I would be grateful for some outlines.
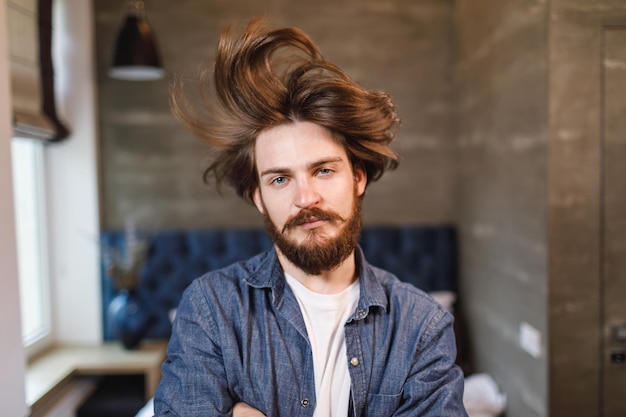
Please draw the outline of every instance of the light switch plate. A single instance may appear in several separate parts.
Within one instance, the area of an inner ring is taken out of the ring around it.
[[[617,342],[626,342],[626,325],[622,325],[620,326],[614,326],[613,329],[613,340]]]
[[[531,325],[525,322],[521,322],[519,329],[519,339],[520,347],[528,353],[535,358],[539,358],[541,355],[541,333],[535,328]]]

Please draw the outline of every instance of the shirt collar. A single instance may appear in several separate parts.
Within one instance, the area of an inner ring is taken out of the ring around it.
[[[360,295],[357,310],[354,315],[353,319],[361,319],[367,316],[371,307],[379,307],[384,310],[387,310],[388,302],[384,289],[379,277],[381,271],[370,265],[365,259],[361,248],[358,245],[355,251],[355,261],[360,281]],[[279,302],[282,298],[285,286],[285,282],[284,273],[278,259],[275,249],[273,248],[268,251],[257,256],[243,281],[255,288],[271,288],[274,295],[274,301]]]
[[[388,305],[388,299],[380,279],[381,270],[374,267],[365,260],[363,252],[359,245],[355,251],[355,261],[359,272],[361,284],[359,303],[357,309],[353,318],[358,320],[366,317],[372,307],[379,307],[386,312]]]

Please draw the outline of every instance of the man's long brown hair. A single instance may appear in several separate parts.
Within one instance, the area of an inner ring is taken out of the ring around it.
[[[400,161],[390,146],[399,122],[390,98],[385,92],[364,89],[335,65],[324,59],[315,43],[307,34],[296,28],[269,30],[262,19],[252,19],[239,35],[234,34],[231,27],[227,27],[221,34],[212,75],[206,71],[201,75],[199,88],[203,95],[211,89],[207,82],[212,78],[214,90],[202,109],[195,107],[185,94],[182,81],[174,85],[171,97],[173,114],[195,135],[208,142],[212,150],[212,161],[204,173],[205,182],[214,177],[218,186],[224,182],[234,187],[238,195],[250,202],[258,183],[254,151],[255,139],[262,130],[297,121],[310,121],[329,129],[344,146],[353,165],[361,167],[366,171],[368,182],[378,180],[385,171],[395,169]]]

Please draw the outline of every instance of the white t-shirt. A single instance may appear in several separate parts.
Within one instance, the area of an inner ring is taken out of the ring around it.
[[[341,292],[336,294],[322,294],[311,291],[290,275],[285,274],[287,282],[294,293],[299,304],[310,340],[313,358],[316,395],[317,404],[313,416],[318,417],[345,417],[348,413],[350,390],[350,378],[346,350],[344,326],[349,317],[353,315],[357,307],[359,295],[359,284],[358,280]]]

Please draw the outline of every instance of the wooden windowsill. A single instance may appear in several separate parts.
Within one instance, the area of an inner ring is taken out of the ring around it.
[[[77,375],[145,374],[145,392],[146,400],[152,396],[160,379],[160,371],[162,363],[165,358],[166,341],[149,341],[144,343],[136,350],[125,349],[122,345],[116,342],[106,342],[100,345],[64,345],[56,347],[44,354],[28,365],[26,375],[26,394],[27,404],[31,409],[35,409],[43,404],[49,398]]]

